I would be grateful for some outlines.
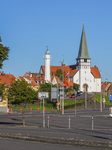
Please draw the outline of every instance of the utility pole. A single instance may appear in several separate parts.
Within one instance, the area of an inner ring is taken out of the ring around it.
[[[63,91],[62,94],[63,92],[62,100],[62,114],[64,114],[64,59],[63,62],[59,62],[61,63],[63,68],[62,69],[62,78],[63,83],[62,86],[63,84],[62,88],[63,86],[62,90]]]
[[[102,94],[101,91],[102,93],[102,89],[101,87],[100,98],[100,112],[102,112]],[[102,81],[102,73],[100,69],[101,77],[101,83]]]
[[[63,65],[63,92],[62,105],[62,114],[64,114],[64,63]]]
[[[87,91],[85,91],[85,109],[87,109]]]

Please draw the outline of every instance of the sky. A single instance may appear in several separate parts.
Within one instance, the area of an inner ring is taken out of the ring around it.
[[[23,76],[27,72],[31,71],[32,72],[38,73],[40,69],[41,65],[44,65],[44,59],[43,59],[46,49],[47,45],[52,58],[51,61],[51,65],[61,65],[60,62],[64,59],[66,66],[76,64],[76,59],[78,55],[83,23],[84,22],[85,31],[88,49],[89,55],[91,59],[91,64],[92,68],[95,64],[101,72],[102,77],[102,81],[108,81],[112,82],[112,0],[0,0],[0,35],[2,39],[2,44],[10,48],[9,60],[4,61],[2,70],[7,74],[12,74],[16,77],[19,76]]]

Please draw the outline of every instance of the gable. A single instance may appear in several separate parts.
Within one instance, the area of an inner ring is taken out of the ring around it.
[[[44,74],[45,72],[45,66],[41,66],[39,73]]]
[[[100,72],[99,71],[97,67],[95,66],[96,67],[91,67],[91,71],[92,75],[96,78],[101,78]]]

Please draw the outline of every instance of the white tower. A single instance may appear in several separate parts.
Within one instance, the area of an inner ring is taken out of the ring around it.
[[[45,81],[48,82],[46,83],[51,82],[50,71],[50,61],[51,59],[50,54],[50,50],[49,52],[47,48],[47,51],[45,53],[45,58],[44,56],[45,64]]]

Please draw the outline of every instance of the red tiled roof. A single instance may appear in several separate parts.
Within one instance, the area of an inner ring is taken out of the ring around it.
[[[5,84],[7,86],[11,86],[11,83],[15,82],[16,77],[13,75],[6,74],[4,75],[0,75],[0,83]]]
[[[67,78],[65,78],[64,81],[64,85],[68,87],[73,87],[73,81]]]
[[[34,81],[33,77],[24,77],[25,80],[25,78],[30,81],[32,82],[30,84],[33,86],[38,86],[38,84]]]
[[[20,79],[25,81],[24,77],[18,76],[17,79]]]
[[[101,78],[100,72],[99,71],[97,67],[95,66],[96,67],[91,67],[91,72],[95,78]]]
[[[111,90],[112,92],[112,82],[107,90]]]
[[[26,77],[17,76],[19,77],[17,78],[23,80],[27,82],[25,79],[26,79],[31,82],[31,84],[30,82],[31,86],[39,86],[34,80],[33,78],[28,76]]]
[[[112,84],[109,82],[103,82],[101,86],[101,89],[104,90],[109,90],[107,89],[112,88],[110,87]]]
[[[77,69],[73,69],[77,67],[74,65],[70,66],[63,66],[65,67],[61,66],[50,66],[50,73],[52,74],[53,73],[57,73],[55,72],[59,69],[63,70],[64,68],[65,75],[69,70],[69,76],[73,76],[78,70]],[[45,66],[42,66],[43,71],[45,74]]]

